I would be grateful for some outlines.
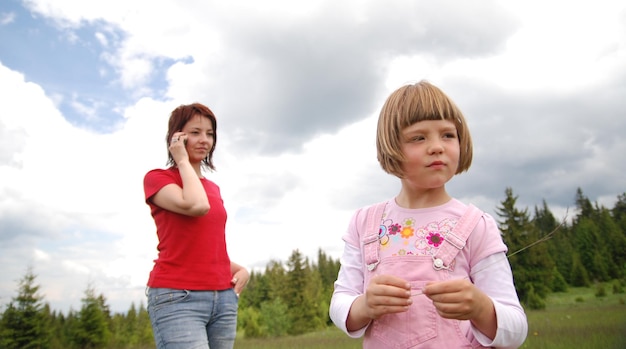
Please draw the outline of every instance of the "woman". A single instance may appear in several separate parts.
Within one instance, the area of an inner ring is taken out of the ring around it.
[[[233,348],[237,325],[238,296],[248,280],[249,274],[246,269],[230,260],[227,251],[225,235],[226,213],[218,186],[204,177],[203,170],[215,170],[212,159],[216,144],[216,117],[209,108],[198,103],[182,105],[172,111],[169,121],[167,136],[169,169],[153,169],[147,173],[144,179],[145,198],[155,222],[159,241],[157,248],[159,252],[147,284],[148,308],[157,348],[205,348],[218,349]]]

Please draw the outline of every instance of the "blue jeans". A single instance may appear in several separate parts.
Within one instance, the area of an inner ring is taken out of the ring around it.
[[[147,309],[150,317],[157,349],[189,349],[193,348],[214,349],[233,349],[237,326],[238,298],[233,289],[218,291],[194,291],[160,288],[148,288],[146,292],[148,299]]]

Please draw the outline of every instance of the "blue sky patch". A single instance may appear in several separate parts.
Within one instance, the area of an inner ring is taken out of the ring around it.
[[[0,63],[25,75],[25,80],[39,84],[56,103],[63,115],[74,125],[100,133],[107,133],[116,129],[123,120],[121,113],[126,105],[134,104],[138,98],[145,97],[131,94],[117,82],[119,76],[115,69],[104,57],[115,52],[125,37],[125,33],[105,22],[84,22],[78,28],[63,28],[52,21],[37,14],[31,12],[16,1],[3,1],[0,5]],[[152,61],[154,69],[146,87],[151,94],[147,97],[160,98],[167,88],[165,73],[174,60],[159,58]]]

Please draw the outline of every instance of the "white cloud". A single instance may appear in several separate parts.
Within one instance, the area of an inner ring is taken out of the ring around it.
[[[15,13],[11,12],[5,13],[7,12],[2,12],[4,13],[0,13],[0,25],[6,25],[14,22],[15,18]]]
[[[295,248],[313,257],[319,247],[337,258],[342,248],[341,237],[355,208],[394,196],[399,190],[399,180],[382,172],[376,160],[375,138],[376,118],[386,96],[401,84],[427,79],[441,86],[466,112],[474,137],[477,157],[470,172],[452,180],[449,187],[452,194],[492,212],[510,185],[520,197],[520,205],[539,205],[545,195],[557,218],[564,214],[579,185],[602,203],[610,203],[626,185],[620,160],[624,150],[621,92],[626,88],[624,63],[624,4],[602,0],[597,7],[568,2],[552,8],[547,3],[469,2],[451,12],[437,4],[311,1],[305,4],[273,0],[262,5],[250,1],[212,2],[124,1],[89,2],[34,0],[27,3],[71,32],[89,21],[96,29],[95,39],[108,66],[92,68],[121,83],[119,93],[144,97],[154,87],[147,82],[157,73],[165,74],[164,90],[118,109],[124,121],[104,133],[87,130],[67,120],[59,106],[69,97],[83,116],[99,119],[98,100],[51,93],[0,62],[0,178],[0,262],[4,267],[0,280],[0,303],[10,299],[26,264],[32,263],[47,299],[53,307],[78,309],[80,299],[89,282],[107,297],[116,312],[144,299],[143,289],[156,254],[156,233],[142,190],[143,175],[152,168],[165,166],[167,156],[164,138],[170,110],[182,103],[205,102],[216,112],[218,120],[217,172],[208,175],[220,186],[229,215],[227,233],[230,257],[249,267],[263,267],[269,259],[285,260]]]

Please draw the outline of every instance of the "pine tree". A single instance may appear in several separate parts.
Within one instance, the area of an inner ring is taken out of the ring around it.
[[[280,333],[287,333],[291,322],[284,322],[279,319],[269,319],[261,309],[273,311],[278,304],[285,304],[285,297],[291,293],[286,287],[287,277],[286,270],[281,262],[272,259],[266,266],[264,274],[255,271],[251,272],[249,280],[245,290],[241,295],[239,302],[239,307],[238,326],[244,330],[245,337],[251,338],[266,337],[273,334]],[[272,326],[284,326],[269,329],[270,322]],[[286,311],[282,316],[289,316],[289,311]]]
[[[567,288],[565,276],[569,276],[572,264],[572,255],[574,251],[571,240],[569,227],[564,224],[560,225],[550,210],[545,200],[543,200],[541,208],[535,207],[535,214],[533,222],[539,230],[541,239],[545,237],[549,234],[552,234],[546,244],[549,254],[557,267],[553,271],[553,277],[560,280],[553,280],[552,287],[552,291],[561,291]]]
[[[110,340],[111,346],[120,348],[127,347],[131,347],[137,345],[139,342],[138,338],[139,332],[136,326],[137,311],[134,302],[132,302],[128,311],[124,314],[118,313],[113,315],[110,322],[111,334]]]
[[[609,265],[612,257],[609,253],[609,248],[604,237],[604,233],[600,227],[600,222],[602,218],[602,208],[592,204],[590,200],[584,195],[582,189],[578,188],[576,194],[576,205],[578,212],[573,225],[573,238],[575,248],[579,255],[582,267],[586,269],[589,277],[595,281],[605,281],[609,279]]]
[[[581,266],[586,269],[588,275],[592,280],[601,281],[606,281],[608,278],[608,266],[604,258],[607,257],[607,247],[601,239],[602,233],[594,220],[588,217],[579,217],[573,228],[573,236],[575,248],[579,256]],[[605,254],[603,256],[598,254]]]
[[[540,237],[546,236],[548,234],[558,227],[559,224],[556,219],[552,213],[549,209],[547,202],[543,199],[541,208],[535,207],[535,214],[533,222],[538,229],[540,233]]]
[[[614,207],[611,211],[612,216],[621,233],[624,238],[626,238],[626,192],[618,195],[618,199]],[[618,266],[622,268],[623,273],[626,273],[626,261],[622,264]]]
[[[96,296],[95,291],[92,286],[88,286],[85,292],[85,296],[82,300],[82,306],[78,316],[78,322],[72,334],[72,340],[79,348],[102,348],[106,346],[109,340],[110,334],[109,328],[110,314],[109,310],[103,295]]]
[[[154,337],[153,335],[151,323],[147,309],[143,302],[139,306],[137,313],[137,320],[136,329],[138,332],[138,342],[142,345],[148,347],[155,347]]]
[[[37,293],[41,287],[35,283],[36,277],[33,271],[32,267],[28,267],[27,271],[23,278],[19,281],[18,293],[17,297],[13,298],[2,315],[2,319],[0,329],[0,347],[9,349],[14,348],[49,348],[51,334],[47,331],[47,317],[45,311],[49,308],[44,308],[43,297]]]
[[[590,200],[584,195],[581,188],[577,188],[576,196],[575,200],[578,211],[577,219],[584,218],[594,218],[594,210]]]
[[[622,215],[626,215],[626,192],[619,194],[617,198],[618,199],[613,208],[612,211],[613,216],[617,219],[621,217]]]
[[[517,196],[514,196],[511,188],[506,188],[505,193],[506,197],[496,209],[498,215],[501,219],[499,223],[503,238],[509,249],[509,256],[514,278],[515,285],[518,295],[522,301],[532,306],[540,304],[533,297],[545,298],[549,292],[553,277],[552,270],[554,263],[545,244],[537,244],[532,247],[532,253],[524,249],[540,239],[540,233],[536,227],[531,221],[526,209],[520,210],[516,208]]]
[[[289,307],[291,320],[289,334],[295,335],[304,333],[321,328],[322,324],[325,324],[325,320],[320,312],[321,282],[318,275],[314,275],[309,268],[308,261],[303,256],[299,250],[294,250],[287,263],[289,267],[286,290],[289,291],[284,293],[283,298]]]
[[[261,302],[267,297],[267,287],[261,283],[264,280],[261,280],[262,274],[253,270],[252,270],[245,288],[245,292],[242,292],[239,299],[239,308],[240,310],[253,307],[259,307]]]
[[[270,300],[280,298],[286,301],[286,300],[294,291],[286,287],[288,280],[288,273],[283,263],[278,261],[271,261],[266,268],[264,275],[264,283],[267,288],[267,295],[265,300]]]
[[[580,258],[579,254],[577,252],[572,255],[572,266],[570,278],[572,286],[579,287],[587,287],[591,284],[587,270],[583,265]]]
[[[566,282],[564,277],[563,276],[556,267],[554,268],[553,269],[553,281],[551,286],[551,290],[554,292],[566,292],[568,288],[567,282]]]
[[[520,212],[516,207],[517,197],[513,195],[513,192],[511,188],[506,188],[505,193],[505,200],[500,203],[500,206],[496,206],[496,213],[501,219],[498,223],[503,236],[503,239],[510,251],[516,251],[520,249],[528,243],[528,231],[522,228],[529,226],[529,218],[526,210]]]
[[[323,286],[324,285],[325,289],[330,290],[332,295],[333,286],[340,268],[340,264],[338,260],[334,260],[330,257],[321,249],[319,248],[317,258],[317,269],[320,275]]]
[[[598,224],[599,230],[602,233],[600,242],[603,244],[605,253],[602,257],[602,261],[606,266],[608,270],[608,275],[610,279],[617,279],[625,276],[626,260],[626,235],[624,231],[620,229],[618,222],[611,213],[611,211],[605,208],[601,208],[599,214]]]
[[[260,311],[253,307],[246,307],[248,308],[239,309],[238,318],[238,325],[243,329],[245,338],[258,338],[266,336],[266,333],[264,333],[260,323],[260,316],[261,318]]]
[[[49,348],[53,349],[60,348],[68,348],[67,339],[64,335],[64,324],[65,318],[61,312],[53,311],[50,308],[49,304],[46,303],[43,308],[43,313],[46,318],[47,330],[50,334],[50,344]]]
[[[327,255],[320,249],[318,251],[318,261],[316,269],[320,275],[322,287],[322,302],[321,307],[324,308],[324,312],[327,313],[330,305],[330,301],[334,288],[334,283],[337,277],[340,267],[340,263],[338,260],[334,260]],[[332,321],[328,315],[326,319],[326,325],[332,325]]]
[[[260,321],[263,325],[263,333],[271,337],[278,337],[286,335],[290,328],[290,312],[288,307],[281,298],[276,298],[262,303],[260,310]]]

